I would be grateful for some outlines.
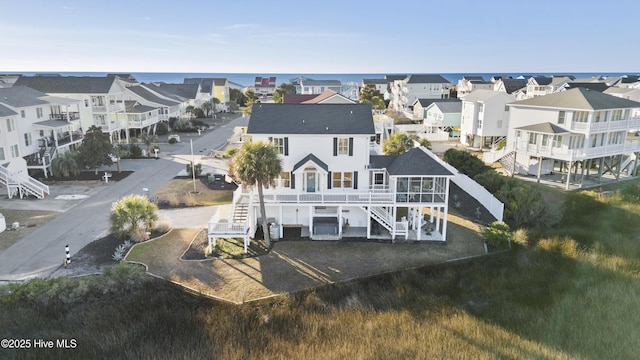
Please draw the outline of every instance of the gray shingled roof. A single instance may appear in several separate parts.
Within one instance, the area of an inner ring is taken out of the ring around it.
[[[405,175],[425,175],[448,176],[454,175],[441,164],[430,156],[421,148],[414,148],[398,156],[388,165],[387,170],[389,174],[398,176]]]
[[[551,77],[539,76],[533,76],[533,77],[538,85],[549,85],[552,81],[553,80]]]
[[[0,117],[7,117],[17,115],[17,113],[10,109],[0,104]]]
[[[526,87],[527,85],[527,80],[525,79],[502,78],[506,93],[511,94],[516,91]]]
[[[114,77],[94,77],[54,76],[35,76],[31,77],[21,76],[13,86],[26,86],[39,91],[50,94],[54,93],[71,94],[108,94],[116,78]]]
[[[583,88],[576,88],[565,91],[510,103],[514,106],[522,106],[545,107],[564,109],[589,110],[616,109],[629,108],[640,108],[640,102],[625,99],[595,91]]]
[[[302,82],[301,83],[302,86],[341,86],[341,82],[338,80],[306,80]]]
[[[438,74],[419,74],[417,75],[410,75],[408,81],[407,79],[407,83],[435,83],[440,84],[444,83],[446,84],[450,84],[450,82],[440,75]]]
[[[136,101],[130,100],[126,100],[125,103],[126,112],[129,113],[135,114],[139,114],[156,110],[158,109],[155,107],[143,105],[139,103]]]
[[[294,104],[254,104],[249,121],[247,133],[252,134],[360,134],[375,135],[371,104],[318,104],[314,105]]]
[[[438,107],[442,113],[461,113],[462,106],[462,102],[458,99],[455,99],[459,101],[435,101],[432,105]]]
[[[372,169],[386,169],[397,157],[397,155],[370,155],[369,168]]]
[[[308,155],[293,166],[292,172],[294,172],[299,168],[309,161],[311,161],[315,163],[315,164],[319,166],[326,171],[328,171],[328,165],[315,156],[315,155],[311,153]]]
[[[570,89],[580,87],[595,91],[601,92],[605,92],[609,87],[606,83],[600,82],[592,83],[594,82],[571,82],[567,84],[566,83],[567,89]]]
[[[157,85],[160,89],[176,95],[182,97],[186,99],[196,99],[198,92],[198,84],[171,84],[161,83]]]
[[[384,79],[363,79],[363,84],[367,85],[371,84],[375,85],[376,84],[380,85],[384,85],[388,84],[388,80]]]
[[[541,123],[515,128],[518,130],[523,130],[533,132],[548,134],[563,134],[571,132],[557,125],[553,124],[549,122]]]
[[[385,75],[385,79],[390,82],[392,82],[396,80],[403,80],[407,78],[407,75],[402,75],[396,74],[398,75]]]
[[[455,98],[451,98],[447,99],[418,99],[415,101],[419,102],[422,107],[425,108],[435,102],[459,102],[462,100]]]
[[[24,86],[15,86],[8,88],[0,88],[0,103],[14,108],[27,107],[31,106],[44,105],[49,103],[41,98],[48,95],[44,93]]]
[[[146,100],[155,103],[162,105],[169,106],[174,106],[180,103],[174,100],[170,100],[158,97],[145,88],[141,86],[130,86],[132,87],[127,87],[127,91],[128,90],[136,94]]]

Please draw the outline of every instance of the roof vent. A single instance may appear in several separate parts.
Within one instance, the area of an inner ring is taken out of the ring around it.
[[[326,131],[329,131],[329,129],[330,128],[326,127]]]
[[[302,121],[303,125],[305,122],[304,118]]]

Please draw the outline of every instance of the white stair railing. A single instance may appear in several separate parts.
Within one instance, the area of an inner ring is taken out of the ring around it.
[[[12,174],[4,167],[0,165],[0,184],[7,186],[10,199],[12,196],[12,189],[17,189],[20,193],[20,197],[27,195],[32,195],[37,198],[42,199],[51,193],[48,186],[33,178],[25,174]]]

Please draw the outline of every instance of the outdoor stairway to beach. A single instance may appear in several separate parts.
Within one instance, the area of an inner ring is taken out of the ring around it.
[[[408,233],[408,228],[405,223],[401,222],[395,222],[391,214],[384,208],[376,206],[371,206],[370,209],[371,218],[375,220],[392,234],[394,233],[394,224],[395,226],[395,235],[403,235],[406,237]],[[365,207],[361,207],[366,211],[368,209]]]
[[[0,165],[0,185],[6,186],[9,197],[10,198],[18,194],[21,199],[25,196],[32,195],[39,199],[43,199],[50,194],[49,187],[29,175],[23,174],[11,174],[8,169]]]

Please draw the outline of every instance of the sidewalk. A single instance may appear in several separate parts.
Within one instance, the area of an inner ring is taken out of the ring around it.
[[[123,170],[135,169],[133,174],[121,181],[91,190],[89,197],[66,209],[70,203],[49,203],[64,209],[64,213],[20,240],[0,254],[0,280],[17,281],[39,277],[44,279],[63,264],[65,244],[70,246],[71,256],[89,243],[107,234],[109,230],[108,220],[111,203],[121,197],[130,194],[144,194],[143,187],[152,192],[177,175],[186,166],[179,159],[191,153],[190,144],[183,144],[172,145],[171,152],[161,151],[160,160],[134,160],[122,162]],[[235,126],[246,126],[248,119],[240,117],[198,137],[192,137],[194,152],[223,146],[232,135]],[[36,208],[46,207],[46,203],[42,205],[38,204],[41,200],[30,200],[20,206]],[[12,200],[7,203],[16,204]],[[111,170],[116,169],[112,165]]]

